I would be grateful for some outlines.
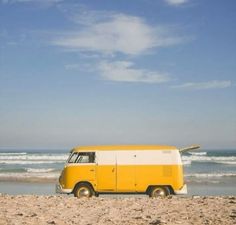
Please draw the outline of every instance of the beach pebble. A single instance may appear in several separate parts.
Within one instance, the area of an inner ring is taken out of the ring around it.
[[[232,204],[236,204],[236,201],[230,200],[229,203]]]
[[[161,221],[157,219],[155,220],[150,222],[149,224],[152,225],[156,225],[161,224]]]
[[[234,200],[236,200],[236,197],[235,196],[231,196],[227,199]]]

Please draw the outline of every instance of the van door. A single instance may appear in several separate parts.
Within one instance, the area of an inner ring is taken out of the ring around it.
[[[95,161],[95,152],[79,152],[78,157],[76,161],[76,163],[78,163],[79,170],[77,176],[78,178],[79,176],[79,180],[84,181],[88,181],[92,183],[92,185],[95,181],[95,170],[96,166]]]
[[[98,151],[97,153],[96,151],[97,167],[96,171],[97,181],[97,190],[101,192],[115,192],[116,190],[116,161],[115,152],[111,151]]]
[[[117,163],[117,191],[120,192],[133,192],[136,190],[135,186],[136,188],[135,179],[136,181],[135,175],[136,177],[135,172],[136,168],[135,163],[136,152],[134,151],[117,151],[117,159],[116,157]]]

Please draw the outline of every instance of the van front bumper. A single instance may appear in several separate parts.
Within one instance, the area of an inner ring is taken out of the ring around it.
[[[55,186],[56,189],[56,193],[61,194],[67,194],[72,193],[72,189],[63,189],[60,184],[56,184],[56,188]]]
[[[187,186],[185,183],[182,188],[180,190],[176,190],[174,191],[176,195],[188,194],[187,193]]]

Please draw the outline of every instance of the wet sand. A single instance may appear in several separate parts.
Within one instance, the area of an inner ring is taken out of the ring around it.
[[[77,224],[86,225],[97,224],[102,225],[127,224],[151,224],[149,225],[166,224],[171,225],[178,224],[187,225],[191,224],[196,225],[204,224],[225,225],[231,225],[236,224],[236,196],[214,197],[201,197],[197,196],[189,197],[183,197],[173,196],[163,199],[154,199],[146,197],[118,197],[110,196],[105,198],[101,197],[88,199],[78,199],[73,197],[61,196],[15,195],[17,196],[0,194],[0,225],[11,224],[29,224],[33,225],[44,224]]]

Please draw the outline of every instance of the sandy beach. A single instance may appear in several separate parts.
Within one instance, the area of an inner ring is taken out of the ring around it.
[[[232,225],[236,223],[236,197],[232,196],[222,197],[201,197],[197,196],[189,197],[181,197],[173,196],[163,199],[154,199],[143,197],[120,197],[112,196],[87,199],[78,199],[73,197],[59,196],[15,195],[17,196],[0,194],[0,225],[11,224],[74,224],[88,225],[93,224],[105,224],[109,225],[118,224],[148,224],[152,225],[161,224],[166,224],[170,225],[177,224],[187,225],[192,224],[196,225],[201,224],[228,225]]]

